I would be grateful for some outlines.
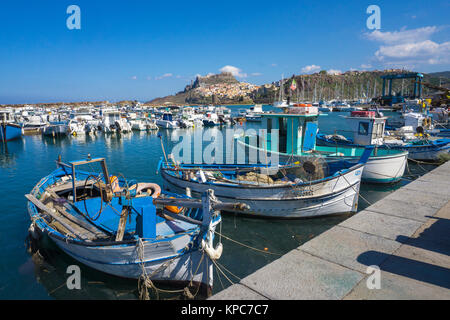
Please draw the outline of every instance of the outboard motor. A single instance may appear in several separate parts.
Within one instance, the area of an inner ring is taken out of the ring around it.
[[[117,131],[120,132],[121,131],[121,127],[119,122],[117,121],[115,121],[114,125]]]

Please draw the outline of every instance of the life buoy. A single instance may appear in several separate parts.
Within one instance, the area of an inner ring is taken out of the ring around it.
[[[138,195],[144,192],[150,191],[151,193],[150,192],[151,197],[155,199],[159,197],[161,193],[161,188],[158,184],[152,183],[138,183],[136,187],[136,194]],[[133,187],[129,188],[132,189]]]

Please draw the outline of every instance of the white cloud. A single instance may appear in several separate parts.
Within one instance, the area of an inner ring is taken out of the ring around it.
[[[366,33],[366,37],[370,40],[381,42],[387,44],[400,44],[423,41],[429,39],[430,36],[438,31],[438,28],[435,26],[429,26],[431,27],[426,27],[408,30],[403,28],[399,31],[387,32],[383,32],[376,30],[370,33]]]
[[[276,67],[278,65],[276,63],[272,63],[271,66],[272,67]]]
[[[313,65],[306,66],[301,69],[301,72],[304,73],[313,73],[318,71],[322,68],[321,67],[313,64]]]
[[[171,77],[174,75],[171,73],[166,73],[162,75],[163,76],[155,77],[155,80],[159,80],[165,78]]]
[[[132,76],[131,79],[133,80],[137,80],[137,76]]]
[[[392,60],[396,60],[398,59],[410,61],[410,60],[420,62],[431,64],[436,64],[440,61],[442,62],[448,61],[448,57],[450,56],[450,42],[445,42],[441,44],[428,40],[415,43],[408,43],[390,46],[382,46],[376,51],[375,56],[381,61]]]
[[[372,65],[370,64],[361,64],[360,68],[363,69],[368,69],[372,68]]]
[[[341,70],[333,69],[329,69],[331,70],[327,70],[327,73],[331,75],[337,75],[342,74],[342,71]]]
[[[376,30],[371,33],[366,33],[366,37],[370,40],[376,41],[381,43],[379,49],[374,53],[377,60],[386,65],[408,65],[439,64],[448,63],[450,60],[450,42],[437,43],[429,38],[443,28],[432,26],[414,29],[408,30],[403,28],[399,31],[387,32],[383,32]]]
[[[255,72],[250,74],[252,75],[250,76],[261,76],[262,74],[263,73]]]
[[[247,74],[242,72],[242,70],[236,67],[228,65],[225,66],[218,70],[222,72],[230,72],[233,76],[242,78],[246,78],[247,76]]]

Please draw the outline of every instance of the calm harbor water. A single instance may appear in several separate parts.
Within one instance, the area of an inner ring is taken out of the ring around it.
[[[85,158],[89,153],[94,157],[106,157],[110,173],[119,174],[141,181],[162,183],[160,176],[156,174],[157,163],[163,155],[159,138],[155,133],[146,133],[142,132],[123,135],[99,135],[95,137],[69,137],[61,139],[45,138],[38,136],[26,136],[19,140],[0,146],[0,193],[3,197],[0,212],[0,299],[137,299],[137,281],[118,278],[81,266],[82,281],[80,290],[68,290],[65,284],[67,277],[66,270],[69,265],[79,264],[50,243],[42,243],[42,256],[29,254],[26,244],[27,232],[30,222],[26,208],[26,201],[24,194],[28,193],[41,178],[55,169],[55,161],[60,154],[65,161]],[[261,253],[223,238],[224,251],[219,263],[234,274],[226,274],[234,282],[239,281],[234,276],[242,278],[291,250],[349,217],[345,215],[321,218],[296,220],[277,220],[255,219],[240,217],[233,214],[223,215],[222,233],[227,236],[248,246],[264,250],[277,254]],[[407,179],[396,184],[387,186],[369,185],[362,184],[359,211],[368,206],[366,200],[373,203],[407,183]],[[331,113],[318,119],[321,131],[331,132],[342,127],[344,121],[340,116],[346,113]],[[214,293],[230,285],[229,281],[215,272]],[[410,164],[409,168],[413,174],[422,174],[434,167]],[[160,130],[167,150],[171,150],[171,143],[168,135],[171,131]],[[175,294],[168,294],[161,297],[167,299],[177,299],[182,297]],[[241,107],[232,106],[233,113]]]

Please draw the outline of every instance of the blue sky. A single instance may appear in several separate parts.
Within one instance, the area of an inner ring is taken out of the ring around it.
[[[335,71],[384,69],[391,67],[405,67],[423,72],[450,71],[450,41],[448,21],[450,1],[288,1],[233,1],[83,1],[79,0],[63,1],[27,1],[17,0],[0,2],[0,104],[37,102],[134,99],[145,101],[180,91],[198,74],[219,73],[221,69],[233,71],[239,80],[259,84],[268,83],[278,80],[282,73],[286,76],[323,70]],[[66,25],[68,5],[79,5],[81,12],[81,30],[69,30]],[[381,8],[381,29],[376,31],[367,29],[367,7],[374,4]]]

